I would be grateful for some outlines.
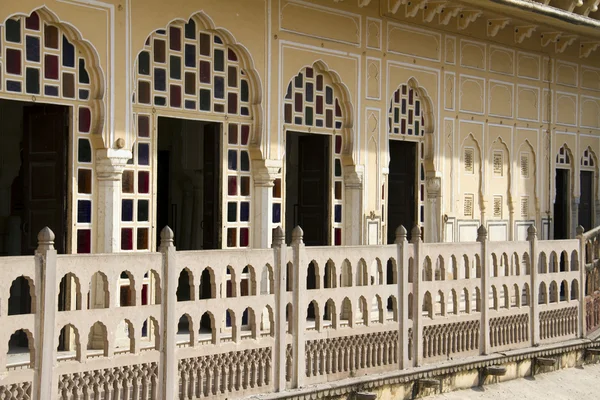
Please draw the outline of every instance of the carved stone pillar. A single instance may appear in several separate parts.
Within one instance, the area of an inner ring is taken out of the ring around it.
[[[363,187],[364,167],[355,165],[344,166],[344,183],[345,187],[344,200],[344,223],[345,237],[342,244],[347,245],[360,245],[362,240],[363,205]]]
[[[575,197],[575,195],[572,199],[571,208],[570,228],[569,233],[569,238],[575,238],[576,236],[576,231],[579,224],[578,215],[580,201],[580,197]]]
[[[596,226],[600,225],[600,200],[596,200],[595,203],[594,214],[594,218],[595,218],[593,222],[592,227],[596,227]]]
[[[441,217],[441,178],[437,176],[432,176],[427,178],[426,183],[427,200],[426,204],[424,220],[425,228],[425,236],[424,241],[432,243],[439,242],[441,237],[441,227],[440,223]]]
[[[111,253],[120,251],[121,195],[121,190],[122,174],[128,160],[132,158],[132,153],[130,150],[118,149],[99,149],[96,154],[96,169],[98,184],[97,223],[98,229],[97,231],[96,252],[101,253]]]
[[[253,206],[254,210],[253,221],[253,234],[252,247],[257,248],[268,248],[271,246],[272,234],[272,228],[271,224],[272,218],[272,201],[274,181],[281,170],[282,164],[281,160],[252,160],[254,184]]]

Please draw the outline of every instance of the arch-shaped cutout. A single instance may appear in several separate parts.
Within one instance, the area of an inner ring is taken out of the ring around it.
[[[396,262],[394,258],[389,258],[386,265],[386,284],[390,285],[397,284],[398,280],[397,273],[397,266]]]
[[[107,276],[103,272],[97,271],[99,272],[94,273],[91,279],[90,284],[90,290],[88,293],[88,309],[100,309],[109,308],[110,302],[110,295]]]
[[[143,322],[141,330],[140,350],[155,350],[160,351],[160,332],[158,320],[151,315],[148,319]]]
[[[8,342],[8,349],[6,363],[7,369],[28,368],[26,369],[34,368],[35,364],[35,350],[33,333],[26,329],[19,329],[12,334]]]
[[[133,324],[127,319],[120,321],[118,325],[117,325],[114,345],[116,354],[123,353],[135,353],[135,333]]]
[[[340,287],[351,287],[352,285],[353,279],[352,266],[350,262],[346,259],[342,262],[342,263],[340,279]]]
[[[108,339],[107,328],[102,322],[98,321],[91,326],[88,336],[87,347],[87,358],[91,358],[101,356],[107,357],[108,353]]]
[[[335,303],[330,297],[325,304],[323,316],[323,328],[326,329],[332,328],[337,330],[337,315],[336,310]]]
[[[177,300],[178,302],[185,301],[189,301],[193,300],[192,295],[195,291],[194,288],[194,281],[192,272],[188,268],[184,268],[180,273],[178,280],[178,285],[176,293]]]
[[[246,265],[242,271],[240,278],[240,296],[256,296],[256,274],[254,268],[250,265]]]
[[[319,267],[316,261],[312,260],[309,264],[307,268],[306,279],[306,289],[311,290],[320,289],[320,280]]]
[[[123,271],[120,275],[118,283],[119,291],[119,307],[127,307],[136,305],[136,298],[135,281],[132,273],[128,271]]]
[[[198,334],[198,342],[208,342],[216,345],[217,339],[217,328],[215,322],[215,317],[211,312],[207,311],[202,314],[199,325]]]
[[[261,314],[260,325],[260,336],[266,336],[275,337],[275,324],[273,312],[272,308],[267,304],[263,309]]]
[[[428,290],[424,295],[423,299],[422,310],[422,315],[429,318],[433,318],[433,305],[431,293]]]
[[[255,339],[257,337],[257,333],[256,316],[253,307],[248,307],[242,312],[240,329],[241,331],[240,338],[251,338]]]
[[[224,314],[223,319],[221,325],[221,330],[220,341],[223,342],[232,341],[236,341],[238,336],[237,337],[238,329],[236,315],[234,311],[230,309],[227,309]]]
[[[570,299],[573,300],[578,300],[579,298],[579,284],[577,279],[574,279],[571,284],[571,295]]]
[[[545,282],[541,282],[539,286],[538,299],[538,304],[547,304],[547,296],[548,296]]]
[[[426,256],[423,263],[422,277],[422,281],[432,281],[433,279],[432,263],[430,258],[428,257],[430,256]]]
[[[260,295],[265,295],[274,294],[274,285],[275,287],[274,281],[273,268],[267,263],[263,268],[261,273],[260,290]]]
[[[330,259],[326,263],[323,278],[323,286],[325,289],[334,288],[336,287],[337,280],[337,276],[336,269],[334,262]]]
[[[207,299],[216,298],[216,290],[215,275],[213,270],[211,267],[207,267],[202,270],[200,277],[199,294],[199,299]]]
[[[141,299],[142,305],[154,305],[161,304],[162,297],[161,284],[160,276],[157,271],[153,270],[149,270],[144,276],[143,280],[142,293]]]
[[[340,310],[339,325],[341,327],[353,327],[353,311],[352,304],[349,298],[346,296],[342,302],[342,306]]]
[[[356,282],[356,286],[364,286],[368,285],[369,281],[369,274],[368,272],[366,263],[364,259],[360,259],[358,263],[357,270]]]
[[[234,268],[228,265],[225,271],[224,278],[223,282],[221,286],[221,297],[232,298],[237,296],[237,287],[236,274]]]
[[[177,327],[177,346],[184,345],[190,346],[194,342],[194,337],[193,320],[189,314],[183,314],[179,319]]]
[[[321,331],[321,322],[320,311],[319,306],[316,300],[312,300],[308,305],[306,313],[306,330],[314,330]]]
[[[57,351],[57,361],[77,360],[81,360],[81,345],[79,331],[73,324],[67,324],[61,328],[58,338]]]
[[[35,290],[33,280],[27,276],[21,275],[14,280],[11,284],[8,302],[8,315],[14,315],[35,314]]]
[[[82,304],[81,291],[81,287],[79,279],[74,273],[67,273],[62,278],[59,284],[58,305],[58,311],[68,311],[81,310]]]

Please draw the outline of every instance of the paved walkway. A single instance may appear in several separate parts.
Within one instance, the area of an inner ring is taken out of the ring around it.
[[[600,377],[600,364],[595,365],[588,365],[583,368],[572,368],[525,378],[499,384],[487,385],[482,388],[477,388],[428,397],[427,400],[469,400],[474,399],[497,400],[517,399],[522,400],[575,400],[600,399],[600,388],[598,384]]]

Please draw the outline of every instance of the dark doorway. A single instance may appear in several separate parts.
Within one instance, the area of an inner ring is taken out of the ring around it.
[[[569,239],[569,192],[570,194],[569,185],[570,187],[569,176],[570,170],[564,169],[556,169],[556,194],[554,206],[554,239]]]
[[[395,141],[389,140],[389,147],[390,159],[388,181],[388,197],[387,202],[388,206],[387,231],[387,240],[388,244],[393,244],[395,240],[395,231],[402,224],[410,234],[412,228],[415,224],[415,219],[417,203],[415,194],[416,190],[416,152],[417,148],[416,143],[403,141]]]
[[[582,226],[586,232],[593,228],[593,217],[592,213],[593,209],[593,186],[594,171],[580,171],[580,188],[581,194],[578,215],[578,224]]]
[[[69,108],[65,106],[33,104],[4,100],[0,100],[0,125],[3,129],[0,135],[0,144],[3,153],[2,157],[5,163],[3,173],[12,175],[5,181],[11,188],[4,193],[9,193],[6,203],[10,205],[7,211],[2,255],[32,255],[37,247],[37,236],[40,230],[47,226],[51,228],[55,235],[55,247],[59,253],[66,253],[67,215],[67,163],[69,128]]]
[[[217,249],[221,247],[220,228],[221,223],[220,202],[221,153],[220,140],[221,124],[214,123],[160,117],[158,122],[157,179],[157,222],[158,234],[167,224],[174,231],[176,244],[179,249],[184,250]]]
[[[286,139],[286,234],[289,243],[291,240],[291,232],[295,226],[300,226],[304,232],[304,243],[308,246],[328,245],[329,241],[329,206],[330,201],[329,182],[330,137],[325,135],[288,132]]]

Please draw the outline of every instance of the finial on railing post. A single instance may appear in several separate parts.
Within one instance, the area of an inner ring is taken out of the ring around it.
[[[402,225],[401,225],[396,229],[395,236],[395,244],[399,244],[405,241],[407,237],[407,232],[406,228]]]
[[[488,236],[488,232],[485,226],[481,224],[477,231],[477,242],[483,242],[487,240]]]
[[[419,225],[418,224],[414,226],[411,231],[411,243],[416,243],[421,241],[421,229]]]
[[[578,225],[580,226],[577,226],[576,230],[576,234],[578,237],[583,236],[583,235],[585,231],[584,227],[582,225]]]
[[[38,234],[37,238],[38,240],[38,246],[35,252],[43,252],[49,250],[54,250],[54,245],[55,235],[52,230],[48,227],[44,227]]]
[[[281,227],[282,226],[277,226],[277,227],[273,229],[272,240],[272,248],[285,245],[285,235]]]
[[[299,226],[297,226],[293,229],[292,234],[292,244],[302,244],[303,242],[303,231],[301,227]]]
[[[174,234],[172,230],[169,226],[165,226],[162,230],[160,234],[160,240],[161,238],[160,247],[161,250],[169,248],[174,246]]]
[[[537,239],[537,227],[536,229],[535,225],[530,225],[527,231],[527,240],[530,241]]]

